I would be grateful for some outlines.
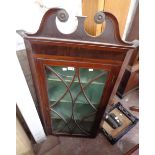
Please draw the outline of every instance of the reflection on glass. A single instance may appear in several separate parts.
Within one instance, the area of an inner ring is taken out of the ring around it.
[[[81,68],[53,66],[46,66],[46,73],[48,93],[49,101],[49,105],[51,110],[51,114],[52,128],[53,133],[67,133],[71,134],[90,135],[95,118],[100,102],[102,96],[105,83],[107,76],[107,71],[97,69]]]

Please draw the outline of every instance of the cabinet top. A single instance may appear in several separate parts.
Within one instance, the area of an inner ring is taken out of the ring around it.
[[[77,16],[78,24],[76,30],[72,33],[68,34],[64,34],[59,31],[56,24],[56,17],[58,18],[60,22],[65,22],[67,21],[69,16],[67,12],[63,9],[59,8],[52,8],[47,11],[44,15],[41,22],[40,26],[37,32],[33,34],[28,33],[23,30],[17,30],[17,34],[18,33],[25,39],[37,41],[38,40],[42,42],[48,41],[52,42],[54,41],[65,42],[69,42],[86,44],[90,44],[101,45],[110,46],[130,48],[134,48],[138,46],[138,41],[128,42],[122,40],[120,36],[119,27],[118,22],[115,16],[110,13],[101,11],[97,13],[96,14],[94,18],[95,22],[98,24],[105,22],[105,26],[104,30],[100,35],[95,37],[90,35],[85,31],[84,26],[84,22],[86,18],[86,16]]]

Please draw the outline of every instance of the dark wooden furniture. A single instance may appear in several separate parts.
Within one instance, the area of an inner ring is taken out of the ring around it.
[[[139,155],[139,144],[138,144],[132,148],[126,153],[123,155]]]
[[[137,60],[137,64],[136,62],[133,66],[128,65],[125,71],[120,84],[118,88],[117,95],[121,98],[122,98],[126,95],[133,91],[134,90],[139,88],[139,63]]]
[[[122,98],[127,94],[136,89],[139,88],[139,51],[137,50],[132,56],[130,61],[123,76],[117,91],[117,95],[121,98]],[[136,12],[132,23],[131,28],[128,35],[126,39],[129,41],[136,39],[139,39],[139,4],[136,9]]]
[[[105,22],[105,28],[103,33],[97,37],[93,37],[87,34],[84,29],[84,22],[86,17],[77,17],[78,23],[77,29],[72,34],[62,34],[57,28],[55,21],[56,17],[62,22],[66,22],[69,16],[65,10],[57,8],[54,8],[47,11],[44,16],[38,31],[34,34],[29,34],[22,30],[17,31],[24,39],[28,58],[38,99],[44,128],[47,134],[64,135],[91,137],[95,137],[101,120],[107,105],[112,99],[115,94],[121,78],[128,62],[132,54],[137,48],[134,43],[123,42],[120,37],[118,23],[115,17],[111,14],[107,12],[103,12],[97,13],[95,18],[97,23]]]

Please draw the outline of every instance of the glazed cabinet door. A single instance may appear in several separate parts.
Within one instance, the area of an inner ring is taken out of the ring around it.
[[[65,135],[78,136],[95,137],[101,120],[105,111],[107,105],[115,94],[115,90],[120,80],[124,70],[128,63],[131,56],[134,51],[138,50],[138,42],[127,43],[122,40],[119,33],[119,26],[116,17],[107,12],[97,12],[94,18],[96,23],[105,23],[104,31],[98,36],[95,37],[87,34],[83,25],[87,17],[76,16],[78,22],[76,30],[73,33],[67,34],[62,33],[57,29],[56,18],[62,22],[67,22],[69,15],[64,9],[56,8],[52,8],[47,11],[43,17],[39,28],[37,32],[33,34],[28,33],[22,30],[17,31],[24,39],[25,44],[34,82],[41,113],[42,117],[41,117],[44,128],[47,134]],[[115,81],[116,83],[114,88]],[[120,70],[122,66],[122,70]]]
[[[41,81],[39,81],[42,92],[41,93],[42,102],[41,103],[43,107],[44,111],[44,118],[49,131],[51,128],[52,134],[77,135],[89,136],[94,135],[94,130],[96,126],[95,123],[97,121],[99,112],[99,108],[103,106],[106,96],[104,95],[105,89],[110,90],[111,85],[107,84],[109,80],[113,77],[111,71],[112,67],[107,65],[100,64],[100,65],[96,64],[76,62],[63,61],[51,60],[41,60],[37,62],[37,66],[39,75]]]

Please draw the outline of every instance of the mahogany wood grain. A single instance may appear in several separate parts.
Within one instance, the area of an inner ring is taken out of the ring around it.
[[[132,111],[139,112],[139,107],[135,106],[131,106],[129,109]]]
[[[127,152],[123,155],[138,155],[139,153],[139,144],[136,145]],[[137,152],[137,153],[136,154],[136,152]]]

